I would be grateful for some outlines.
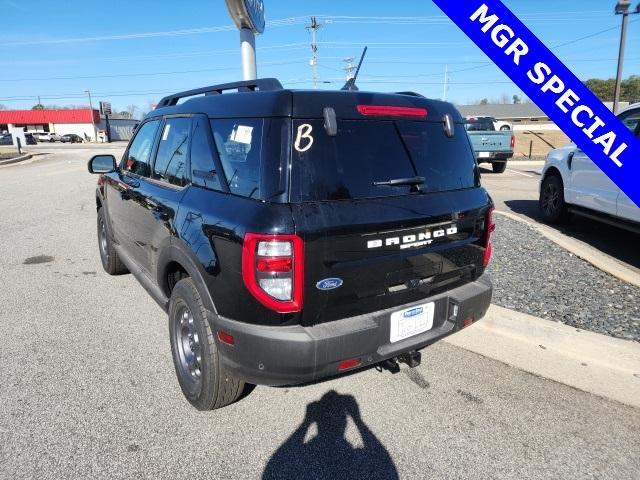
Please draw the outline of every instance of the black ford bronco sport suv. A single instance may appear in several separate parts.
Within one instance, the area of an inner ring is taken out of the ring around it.
[[[383,365],[397,368],[398,360],[415,367],[420,361],[419,350],[485,316],[493,290],[485,270],[491,255],[492,201],[480,184],[479,171],[461,116],[451,104],[427,99],[415,93],[386,94],[355,91],[299,91],[285,89],[273,78],[203,88],[168,96],[139,124],[119,166],[112,155],[99,155],[89,160],[89,172],[100,174],[96,192],[99,251],[104,268],[110,275],[131,272],[168,315],[171,347],[177,376],[186,398],[198,409],[217,409],[238,399],[246,383],[277,386],[307,383],[355,369]]]

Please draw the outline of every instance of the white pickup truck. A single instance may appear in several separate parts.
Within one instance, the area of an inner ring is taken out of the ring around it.
[[[552,150],[547,157],[540,182],[539,206],[543,219],[550,223],[563,223],[568,221],[571,214],[579,215],[640,233],[640,208],[636,205],[587,157],[585,153],[574,145],[571,144],[560,149]],[[640,103],[631,106],[620,113],[617,117],[640,139]]]

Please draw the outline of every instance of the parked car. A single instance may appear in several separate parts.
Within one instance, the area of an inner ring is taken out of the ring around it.
[[[539,202],[540,211],[544,220],[550,223],[566,223],[572,214],[578,215],[611,224],[640,233],[640,210],[625,193],[621,191],[583,151],[571,144],[563,148],[552,150],[547,157],[540,181]],[[631,106],[619,114],[618,118],[640,139],[640,103]]]
[[[35,137],[32,133],[25,133],[24,135],[26,144],[29,145],[37,145],[37,141]]]
[[[0,135],[0,145],[13,145],[13,141],[12,136],[11,134],[2,134],[4,135]]]
[[[101,174],[96,191],[98,245],[103,268],[110,274],[132,273],[168,315],[171,347],[176,373],[184,395],[199,410],[223,407],[239,398],[245,384],[286,385],[305,383],[376,364],[396,371],[399,361],[414,367],[420,363],[420,350],[483,317],[491,303],[492,285],[485,271],[491,255],[492,200],[481,185],[479,172],[461,117],[453,105],[411,94],[388,94],[353,91],[300,91],[283,89],[275,78],[208,87],[168,96],[141,123],[118,165],[113,155],[98,155],[89,160],[88,171]]]
[[[42,142],[51,142],[60,141],[61,137],[55,133],[51,132],[37,132],[33,134],[37,141]]]
[[[501,131],[513,130],[513,125],[505,121],[501,121],[491,117],[492,121],[493,121],[494,127],[496,130]]]
[[[65,134],[60,137],[60,141],[63,143],[82,143],[83,141],[82,137],[76,134]]]
[[[508,159],[513,158],[515,143],[515,136],[509,131],[496,131],[492,117],[467,117],[465,125],[473,147],[478,163],[491,163],[493,172],[496,173],[503,173],[506,169]]]

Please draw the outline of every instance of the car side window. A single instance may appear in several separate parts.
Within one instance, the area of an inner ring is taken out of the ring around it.
[[[263,119],[224,119],[212,121],[213,133],[215,143],[231,192],[235,194],[251,198],[260,198],[260,165],[263,146],[262,141]]]
[[[163,127],[153,170],[153,178],[178,186],[184,186],[186,183],[185,173],[189,154],[189,143],[191,123],[191,118],[167,118]]]
[[[625,113],[620,116],[621,121],[638,137],[640,138],[640,110],[635,110]]]
[[[149,176],[150,172],[150,160],[155,138],[161,120],[152,120],[142,125],[130,145],[127,152],[126,156],[121,169],[143,176]]]
[[[198,186],[213,189],[220,190],[221,186],[215,163],[213,148],[210,142],[211,133],[210,124],[206,118],[195,118],[193,124],[191,147],[191,154],[190,159],[192,184]]]

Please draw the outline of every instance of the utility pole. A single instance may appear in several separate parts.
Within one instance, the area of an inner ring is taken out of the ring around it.
[[[343,70],[346,72],[346,81],[348,81],[354,77],[354,74],[356,67],[354,64],[355,58],[353,57],[347,57],[349,58],[344,58],[343,60],[346,64],[346,65]]]
[[[319,78],[317,72],[317,52],[318,48],[317,43],[317,32],[322,28],[321,24],[317,22],[315,15],[311,19],[311,23],[305,27],[310,33],[312,38],[311,44],[312,56],[311,54],[310,64],[312,71],[313,88],[316,89]]]
[[[447,101],[448,86],[449,80],[448,65],[445,65],[444,79],[443,86],[443,101]]]
[[[615,10],[615,15],[622,15],[622,25],[620,42],[618,64],[614,98],[613,113],[616,114],[618,113],[621,88],[625,48],[628,22],[628,16],[631,14],[636,14],[640,13],[640,2],[637,6],[635,12],[629,12],[631,0],[619,0],[616,5]]]
[[[86,90],[84,91],[88,96],[88,97],[91,113],[92,124],[94,132],[94,136],[92,140],[97,141],[97,128],[95,124],[93,111],[92,100],[90,90]]]
[[[39,95],[38,96],[38,105],[43,105],[41,103],[41,99]]]

